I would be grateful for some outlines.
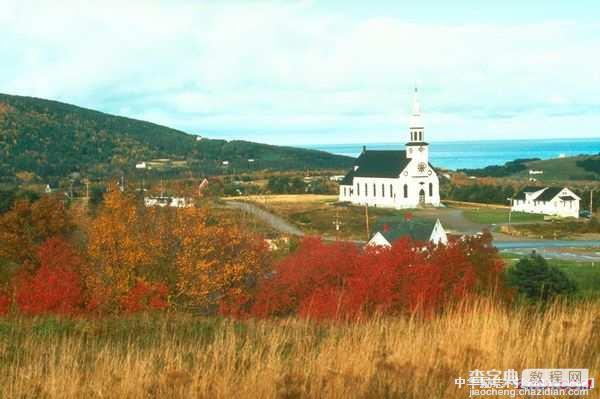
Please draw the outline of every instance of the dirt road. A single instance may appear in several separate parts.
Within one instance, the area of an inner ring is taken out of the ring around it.
[[[235,201],[230,200],[226,202],[226,206],[236,208],[253,215],[264,221],[273,228],[285,234],[300,236],[305,234],[296,226],[282,218],[267,211],[251,203]]]

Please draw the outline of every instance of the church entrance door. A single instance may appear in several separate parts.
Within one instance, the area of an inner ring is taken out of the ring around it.
[[[424,205],[425,203],[425,193],[424,189],[421,189],[419,193],[419,203],[420,205]]]

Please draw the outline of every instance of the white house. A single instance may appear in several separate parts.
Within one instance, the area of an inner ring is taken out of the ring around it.
[[[411,139],[406,143],[404,151],[379,151],[369,150],[365,147],[352,168],[340,182],[339,201],[355,204],[398,209],[405,208],[413,208],[426,205],[440,207],[439,180],[435,170],[429,162],[428,153],[428,144],[425,140],[423,124],[417,90],[415,90],[409,133]]]
[[[193,206],[192,202],[183,197],[158,196],[159,197],[148,197],[144,198],[144,203],[146,207],[152,207],[156,206],[161,207],[187,208]]]
[[[410,237],[413,241],[426,242],[431,242],[435,244],[447,244],[448,240],[446,232],[439,219],[434,222],[429,220],[406,220],[400,223],[396,223],[392,226],[385,225],[375,233],[367,245],[372,246],[384,246],[389,247],[394,241],[403,237]]]
[[[529,186],[524,188],[514,197],[512,205],[512,211],[516,211],[549,215],[563,217],[570,217],[579,218],[580,198],[568,188],[552,187],[541,187]]]

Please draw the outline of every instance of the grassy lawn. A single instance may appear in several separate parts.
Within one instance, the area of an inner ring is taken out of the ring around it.
[[[558,220],[543,224],[526,224],[514,226],[514,229],[520,233],[520,235],[544,238],[565,238],[574,237],[583,234],[600,234],[600,225],[594,220],[590,221],[583,219],[576,220],[570,219]]]
[[[465,209],[464,216],[472,222],[482,224],[491,224],[508,223],[509,213],[509,209],[499,209],[482,208],[478,209]],[[512,212],[511,218],[511,222],[515,223],[543,221],[543,215],[525,213],[521,212]]]

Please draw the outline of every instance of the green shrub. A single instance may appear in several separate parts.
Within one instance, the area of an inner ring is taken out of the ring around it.
[[[507,275],[507,280],[510,285],[516,288],[518,292],[528,299],[534,301],[540,301],[544,302],[559,296],[573,295],[577,289],[575,282],[568,277],[565,273],[556,267],[549,264],[542,256],[536,254],[532,254],[519,260],[514,267],[508,270]]]

